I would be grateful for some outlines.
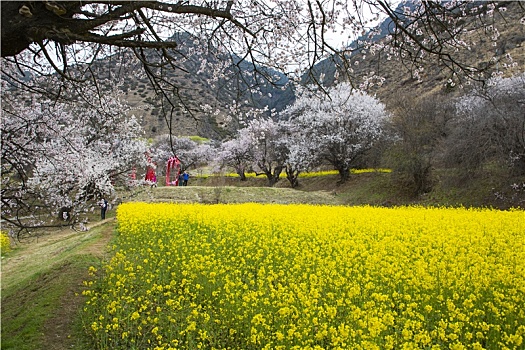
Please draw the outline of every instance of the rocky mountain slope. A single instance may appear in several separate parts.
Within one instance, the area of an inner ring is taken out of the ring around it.
[[[134,67],[126,73],[122,88],[125,98],[132,107],[132,113],[142,117],[142,124],[148,138],[171,132],[175,135],[197,135],[218,139],[225,137],[239,126],[228,119],[228,113],[233,101],[250,101],[252,106],[260,108],[267,105],[280,111],[295,99],[291,88],[281,89],[288,80],[284,75],[274,71],[270,73],[282,77],[276,85],[250,78],[254,69],[249,62],[232,62],[232,68],[250,81],[235,80],[231,77],[221,79],[210,85],[210,79],[213,73],[213,62],[221,59],[220,54],[216,57],[193,56],[189,58],[182,51],[180,69],[166,71],[165,76],[176,92],[178,104],[172,111],[161,100],[152,87],[148,78],[139,66]],[[440,93],[447,93],[453,96],[462,94],[471,82],[457,78],[443,65],[431,61],[422,70],[416,71],[414,66],[409,65],[383,52],[372,53],[368,50],[360,49],[354,51],[350,58],[351,66],[351,78],[354,86],[364,88],[370,93],[377,95],[387,106],[402,95],[412,98],[428,97]],[[501,62],[487,70],[485,77],[489,77],[495,70],[501,70],[504,75],[525,71],[525,25],[516,25],[524,14],[524,10],[518,2],[508,2],[506,9],[506,18],[496,16],[494,26],[498,28],[499,37],[496,47],[489,34],[474,38],[476,45],[467,50],[457,52],[458,58],[480,68],[487,67],[496,59]],[[323,73],[326,86],[333,83],[335,74],[339,70],[337,58],[331,57],[317,64],[314,75],[318,78]],[[384,40],[389,24],[387,19],[381,26],[381,34],[374,37],[374,40]],[[257,82],[262,93],[253,94],[249,85],[256,85]],[[100,69],[111,71],[111,61],[100,65]],[[200,66],[199,61],[203,58],[210,63],[210,68]],[[255,67],[264,71],[265,67]],[[205,104],[209,109],[202,109]],[[306,77],[303,82],[308,83]],[[120,58],[112,58],[116,61]]]

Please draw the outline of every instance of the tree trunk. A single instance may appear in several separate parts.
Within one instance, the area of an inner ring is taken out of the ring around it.
[[[339,173],[340,179],[338,183],[341,184],[345,183],[349,178],[350,174],[350,168],[348,167],[340,166],[342,167],[338,167],[337,169]]]
[[[240,181],[246,181],[246,176],[244,170],[245,169],[237,169],[236,172],[240,177]]]
[[[272,174],[271,169],[269,170],[265,170],[265,175],[267,176],[270,188],[271,187],[272,187],[279,181],[280,173],[282,172],[283,168],[282,166],[276,166]]]
[[[287,178],[292,188],[296,188],[299,185],[298,178],[300,171],[294,171],[286,167],[286,172]]]

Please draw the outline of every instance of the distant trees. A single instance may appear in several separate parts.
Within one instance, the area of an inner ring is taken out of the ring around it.
[[[223,142],[220,146],[216,154],[214,161],[218,164],[220,168],[229,167],[233,168],[239,176],[241,181],[246,181],[246,171],[251,168],[253,161],[253,156],[251,140],[247,132],[241,130],[236,138]]]
[[[249,170],[265,173],[271,186],[276,183],[279,175],[284,171],[291,187],[297,187],[300,173],[322,166],[330,166],[339,171],[340,182],[347,181],[351,168],[358,168],[367,163],[372,150],[375,163],[381,157],[382,166],[391,167],[393,181],[408,194],[415,196],[430,192],[438,179],[444,177],[443,173],[435,174],[436,168],[453,167],[458,170],[450,173],[467,172],[473,174],[485,165],[493,163],[510,166],[514,174],[523,174],[525,122],[524,108],[525,96],[524,73],[510,78],[492,78],[485,88],[471,90],[460,98],[448,94],[417,98],[399,93],[389,107],[389,113],[379,100],[344,83],[326,89],[326,93],[315,94],[315,89],[303,89],[294,103],[282,112],[278,121],[262,117],[258,110],[249,113],[253,118],[246,127],[240,129],[234,138],[221,144],[214,158],[224,167],[232,167],[245,181],[245,172]]]
[[[247,126],[239,130],[235,138],[222,144],[219,151],[217,161],[221,167],[228,166],[234,168],[236,172],[240,177],[242,182],[246,179],[245,172],[248,169],[266,176],[268,180],[268,185],[273,186],[279,179],[280,175],[284,168],[288,153],[283,137],[287,132],[284,123],[275,121],[269,118],[259,117],[248,122]]]
[[[525,73],[506,78],[500,77],[491,79],[482,87],[472,88],[459,97],[447,95],[433,95],[429,98],[415,99],[411,96],[399,95],[390,107],[393,116],[388,123],[389,142],[383,157],[386,165],[394,170],[393,176],[399,185],[408,190],[415,196],[430,192],[434,184],[434,170],[439,167],[452,170],[463,179],[479,176],[486,166],[508,167],[510,175],[519,176],[525,174]]]
[[[298,183],[298,175],[302,172],[323,164],[330,164],[339,171],[341,183],[348,179],[351,168],[355,166],[358,158],[371,148],[383,133],[383,123],[387,116],[384,105],[374,98],[361,91],[353,90],[349,84],[343,83],[328,89],[326,94],[315,95],[307,90],[282,114],[290,120],[277,122],[270,119],[261,118],[250,121],[247,127],[240,130],[235,141],[229,141],[223,149],[221,158],[225,164],[232,164],[241,174],[246,167],[243,162],[250,160],[252,168],[262,172],[267,176],[270,186],[277,182],[282,171],[285,171],[292,187],[296,187]]]
[[[200,142],[193,141],[190,137],[184,136],[178,137],[170,135],[162,135],[157,137],[149,147],[149,153],[153,161],[161,168],[165,167],[165,162],[175,154],[181,162],[183,169],[191,169],[207,163],[211,160],[211,145],[207,142]]]
[[[286,122],[282,122],[286,131],[282,136],[282,143],[287,149],[287,157],[285,163],[285,167],[286,177],[293,189],[299,185],[299,181],[298,181],[300,173],[305,172],[312,169],[319,164],[317,157],[316,159],[317,146],[310,140],[307,132],[303,129],[303,125],[290,121]]]
[[[270,186],[273,186],[278,180],[283,169],[287,154],[287,150],[281,141],[281,137],[285,131],[282,124],[274,121],[269,118],[261,118],[250,121],[245,129],[241,131],[249,139],[252,159],[252,169],[262,172],[267,178]]]
[[[431,191],[433,184],[433,170],[437,162],[441,157],[442,147],[447,131],[448,124],[454,117],[454,111],[453,102],[442,96],[434,96],[430,99],[416,99],[412,96],[399,94],[391,107],[392,117],[388,122],[389,144],[384,157],[387,165],[394,170],[394,176],[399,185],[407,189],[411,194],[416,196]]]

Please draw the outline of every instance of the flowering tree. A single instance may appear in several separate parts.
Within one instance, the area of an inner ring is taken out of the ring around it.
[[[462,74],[472,78],[479,78],[478,73],[496,64],[500,56],[493,60],[491,54],[481,66],[469,64],[465,56],[480,36],[487,37],[496,44],[500,35],[494,19],[503,18],[504,22],[518,25],[523,16],[510,14],[525,10],[518,3],[485,1],[413,1],[402,2],[389,0],[321,1],[264,1],[242,0],[207,1],[195,0],[187,1],[104,1],[26,2],[2,1],[2,25],[1,56],[18,63],[22,71],[29,70],[33,74],[39,74],[51,66],[64,77],[77,81],[95,77],[93,68],[98,59],[115,55],[120,49],[125,49],[142,63],[156,90],[162,95],[176,91],[181,86],[174,86],[168,77],[167,70],[181,68],[180,61],[194,53],[214,50],[216,59],[206,59],[193,70],[209,69],[218,75],[225,74],[226,70],[210,68],[216,64],[236,75],[243,62],[252,66],[251,73],[274,82],[282,78],[260,67],[271,67],[286,74],[302,74],[321,60],[331,55],[346,78],[350,78],[350,55],[356,51],[366,51],[370,56],[380,53],[403,61],[417,73],[426,62],[439,63],[457,75]],[[376,28],[377,21],[385,17],[389,19],[385,28]],[[378,43],[371,44],[368,39],[375,38],[380,33],[386,38]],[[192,47],[182,56],[176,53],[183,47]],[[360,35],[357,46],[348,45]],[[258,79],[253,79],[251,85],[257,85]],[[71,69],[75,64],[79,67],[78,71]]]
[[[219,168],[232,167],[239,176],[241,181],[245,181],[246,177],[245,173],[250,168],[253,161],[253,154],[251,146],[251,141],[247,133],[241,130],[236,138],[226,141],[221,144],[214,160],[218,164]]]
[[[64,93],[64,100],[73,99],[74,103],[58,102],[45,99],[24,99],[23,95],[13,93],[4,95],[2,106],[3,121],[1,129],[2,147],[2,217],[8,224],[21,229],[50,225],[59,225],[62,223],[49,223],[49,215],[56,217],[59,212],[65,212],[64,219],[73,219],[93,206],[93,201],[113,194],[115,186],[129,184],[129,171],[138,163],[144,162],[145,143],[139,139],[142,129],[135,118],[126,116],[126,106],[121,103],[117,90],[110,93],[101,97],[95,92],[91,93],[92,99],[77,101],[74,95]],[[48,216],[41,221],[39,215]],[[82,96],[90,96],[85,90]]]
[[[489,160],[502,161],[513,169],[518,174],[525,174],[525,73],[506,78],[498,77],[490,80],[484,88],[475,89],[463,97],[459,99],[456,105],[458,116],[450,137],[448,157],[459,165],[471,169],[482,165]]]
[[[152,158],[157,164],[163,168],[166,162],[171,156],[176,155],[182,163],[183,170],[196,167],[210,160],[211,146],[208,142],[203,142],[199,143],[193,140],[189,137],[177,137],[170,135],[163,135],[156,138],[152,145],[150,147],[150,151]]]
[[[252,169],[261,171],[267,178],[270,186],[273,186],[279,179],[280,174],[284,168],[284,164],[287,154],[287,150],[280,139],[285,131],[282,124],[276,122],[269,118],[261,118],[250,121],[247,127],[239,132],[241,139],[245,137],[251,149],[252,163]]]
[[[350,170],[355,164],[359,157],[377,141],[383,132],[382,124],[387,114],[383,104],[375,98],[360,91],[354,90],[349,83],[341,83],[327,90],[327,94],[316,95],[305,91],[285,113],[291,116],[291,121],[297,124],[302,131],[302,140],[309,142],[302,142],[307,148],[301,152],[305,155],[315,151],[314,157],[317,161],[330,163],[339,173],[341,183],[348,179]]]
[[[298,179],[301,172],[309,171],[316,165],[318,161],[315,156],[317,150],[316,145],[311,142],[307,132],[305,133],[302,125],[291,122],[282,121],[281,123],[284,130],[286,130],[281,137],[281,147],[286,149],[286,157],[284,170],[285,170],[287,179],[292,187],[293,188],[297,187],[299,183]]]
[[[252,132],[255,126],[247,127],[258,120],[264,120],[266,115],[271,113],[267,107],[262,109],[254,108],[245,108],[242,103],[235,101],[230,105],[226,119],[229,124],[234,126],[235,136],[226,142],[222,143],[216,156],[215,162],[220,168],[229,167],[233,168],[240,177],[242,182],[246,180],[245,172],[249,169],[253,169],[255,164],[255,159],[254,146],[256,142]]]

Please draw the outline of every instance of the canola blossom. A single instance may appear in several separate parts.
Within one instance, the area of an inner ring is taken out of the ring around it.
[[[301,178],[320,177],[330,175],[337,175],[340,173],[336,170],[325,170],[327,171],[304,172],[300,173],[299,176]],[[365,169],[351,169],[350,172],[352,174],[375,173],[391,173],[391,169],[381,168],[369,168]],[[245,173],[245,177],[250,178],[255,178],[258,174],[251,172],[247,172],[249,173]],[[229,173],[224,176],[231,177],[239,177],[238,173]],[[284,178],[286,177],[286,173],[282,172],[279,177]]]
[[[10,252],[12,250],[11,246],[10,239],[7,232],[1,231],[0,232],[0,251],[1,255],[3,255]]]
[[[522,210],[502,211],[484,209],[403,207],[395,208],[244,204],[221,205],[124,203],[117,209],[118,233],[111,258],[101,269],[91,268],[92,278],[83,294],[87,296],[83,319],[97,349],[456,349],[523,349],[525,344],[525,214]]]

